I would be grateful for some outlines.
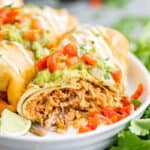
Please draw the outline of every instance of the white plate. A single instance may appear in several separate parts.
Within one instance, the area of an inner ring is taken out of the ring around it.
[[[129,58],[129,67],[128,82],[128,86],[127,90],[129,94],[133,93],[133,92],[141,81],[144,85],[144,93],[142,97],[143,104],[142,105],[138,110],[128,117],[117,123],[109,126],[108,127],[100,128],[95,131],[83,134],[78,135],[74,132],[71,130],[67,133],[63,135],[58,134],[49,132],[48,136],[43,137],[39,137],[29,134],[25,136],[20,137],[0,136],[0,150],[10,150],[8,149],[15,150],[78,150],[102,150],[110,145],[110,144],[113,140],[115,135],[122,129],[123,129],[128,122],[132,119],[134,118],[138,118],[141,116],[145,109],[150,103],[150,78],[148,73],[144,66],[132,55],[130,53]]]

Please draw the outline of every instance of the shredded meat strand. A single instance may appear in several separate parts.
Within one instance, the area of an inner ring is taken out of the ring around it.
[[[80,80],[77,82],[80,84],[80,88],[76,89],[67,88],[59,89],[48,89],[36,96],[36,98],[33,103],[28,103],[27,107],[32,115],[33,118],[29,118],[37,122],[40,122],[40,125],[45,129],[41,131],[41,135],[45,134],[48,130],[48,129],[53,130],[57,132],[65,132],[68,128],[71,125],[78,126],[78,120],[86,119],[89,113],[93,111],[101,111],[101,108],[108,106],[117,107],[121,106],[121,101],[123,94],[122,90],[119,91],[118,88],[116,91],[106,86],[99,86],[95,84],[88,81]],[[40,134],[36,131],[40,129],[35,127],[30,130],[36,134],[40,135]]]

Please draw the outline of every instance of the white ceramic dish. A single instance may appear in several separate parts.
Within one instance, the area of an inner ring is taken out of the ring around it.
[[[115,135],[122,129],[123,129],[128,122],[132,119],[134,118],[138,118],[141,116],[145,109],[150,103],[150,78],[148,73],[144,66],[138,61],[136,57],[131,54],[129,54],[129,66],[128,83],[127,92],[130,94],[135,90],[139,82],[142,82],[144,85],[144,93],[142,97],[143,104],[141,106],[138,110],[128,117],[121,121],[117,123],[110,126],[104,128],[100,128],[95,131],[83,134],[77,135],[73,132],[72,131],[64,135],[59,135],[54,133],[50,133],[45,137],[39,137],[31,135],[30,134],[22,137],[20,137],[0,136],[0,150],[78,150],[102,150],[110,145],[113,140]]]

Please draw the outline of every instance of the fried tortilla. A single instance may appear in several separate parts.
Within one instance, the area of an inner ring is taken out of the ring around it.
[[[91,112],[101,112],[101,110],[107,106],[117,108],[122,106],[122,98],[125,94],[126,79],[128,67],[128,43],[125,37],[124,37],[117,31],[99,26],[98,27],[88,26],[81,26],[71,31],[67,34],[61,40],[58,45],[58,50],[63,49],[66,45],[71,43],[77,50],[78,63],[73,65],[72,67],[66,67],[55,72],[51,72],[47,69],[39,71],[36,77],[33,81],[29,86],[27,91],[23,95],[20,100],[18,104],[18,110],[19,114],[33,121],[33,123],[41,125],[38,127],[33,125],[31,131],[36,134],[41,135],[46,134],[50,130],[58,132],[65,132],[70,126],[74,126],[76,128],[87,123],[87,118]],[[120,70],[121,74],[119,80],[115,81],[117,80],[112,75],[115,70]],[[67,58],[71,58],[63,54],[63,59]],[[87,59],[83,61],[83,56],[87,56],[88,55]],[[74,55],[69,50],[68,54]],[[57,51],[50,55],[50,57],[54,55]],[[88,60],[95,60],[93,62]],[[54,60],[52,59],[50,63]]]

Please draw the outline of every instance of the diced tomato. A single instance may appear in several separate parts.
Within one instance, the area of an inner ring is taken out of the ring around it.
[[[15,22],[19,13],[19,9],[15,8],[8,9],[6,8],[0,8],[0,20],[2,24],[13,23]]]
[[[116,112],[114,108],[110,107],[106,107],[102,110],[102,114],[106,117],[108,118],[114,123],[118,121],[119,121],[119,117],[120,117],[117,112]]]
[[[14,20],[15,22],[19,13],[19,9],[15,8],[11,8],[13,9],[8,10],[6,17],[4,21],[4,23],[14,23]]]
[[[91,131],[91,129],[87,126],[81,126],[78,131],[78,133],[85,133]]]
[[[142,83],[140,83],[137,88],[133,95],[132,94],[131,99],[137,99],[142,95],[144,88]]]
[[[92,6],[96,8],[99,8],[102,4],[103,0],[89,0],[91,5]]]
[[[47,47],[49,50],[53,48],[54,46],[54,44],[50,43]]]
[[[93,57],[87,54],[85,56],[84,54],[81,58],[84,62],[85,64],[90,65],[95,65],[96,64],[96,60],[93,58],[91,58]]]
[[[0,32],[0,41],[5,39],[5,33],[4,32]]]
[[[49,56],[47,61],[47,65],[48,69],[51,73],[54,73],[57,69],[57,67],[56,56],[53,54]]]
[[[38,70],[42,70],[47,68],[47,62],[48,56],[45,57],[39,60],[37,64]]]
[[[98,116],[93,116],[95,117],[88,117],[88,122],[87,126],[92,130],[95,130],[98,126],[100,122]]]
[[[131,105],[131,104],[128,97],[124,96],[122,99],[123,106]]]
[[[99,120],[99,124],[108,125],[112,123],[112,121],[104,116],[99,113],[101,112],[93,111],[95,112],[91,112],[89,115],[89,119],[91,116],[91,118],[95,118],[95,117]]]
[[[31,25],[33,29],[42,30],[42,28],[41,24],[39,20],[35,18],[32,18],[31,22],[32,20]]]
[[[37,32],[31,30],[29,31],[28,31],[24,33],[24,37],[26,40],[33,41],[37,40],[39,36]]]
[[[117,71],[112,72],[112,77],[114,80],[114,81],[118,83],[119,81],[120,83],[121,77],[122,75],[121,70],[117,70]]]
[[[116,109],[116,112],[121,115],[120,118],[121,119],[122,119],[128,116],[131,112],[132,105],[131,102],[130,102],[128,97],[123,97],[122,101],[123,105],[123,107],[119,108]]]
[[[130,114],[131,110],[131,105],[128,105],[121,108],[119,108],[118,107],[117,112],[120,116],[119,117],[119,119],[121,119],[126,117]]]
[[[59,60],[59,56],[61,58],[62,57],[63,57],[62,51],[59,51],[55,53],[50,55],[48,58],[47,63],[48,70],[52,73],[53,73],[58,70],[61,69],[63,69],[64,65],[64,63],[59,62],[60,59]]]
[[[71,57],[77,56],[77,50],[74,45],[70,44],[68,44],[64,47],[63,51],[64,55],[67,55]]]
[[[76,65],[79,61],[77,57],[69,57],[71,58],[67,58],[65,62],[66,62],[67,66],[70,67]]]
[[[0,18],[6,18],[7,16],[8,10],[4,8],[0,8]]]
[[[102,113],[104,116],[110,118],[114,116],[115,114],[116,116],[116,113],[112,107],[105,107],[104,109],[103,107]]]
[[[98,111],[92,111],[94,112],[90,112],[89,117],[94,117],[100,114]]]

